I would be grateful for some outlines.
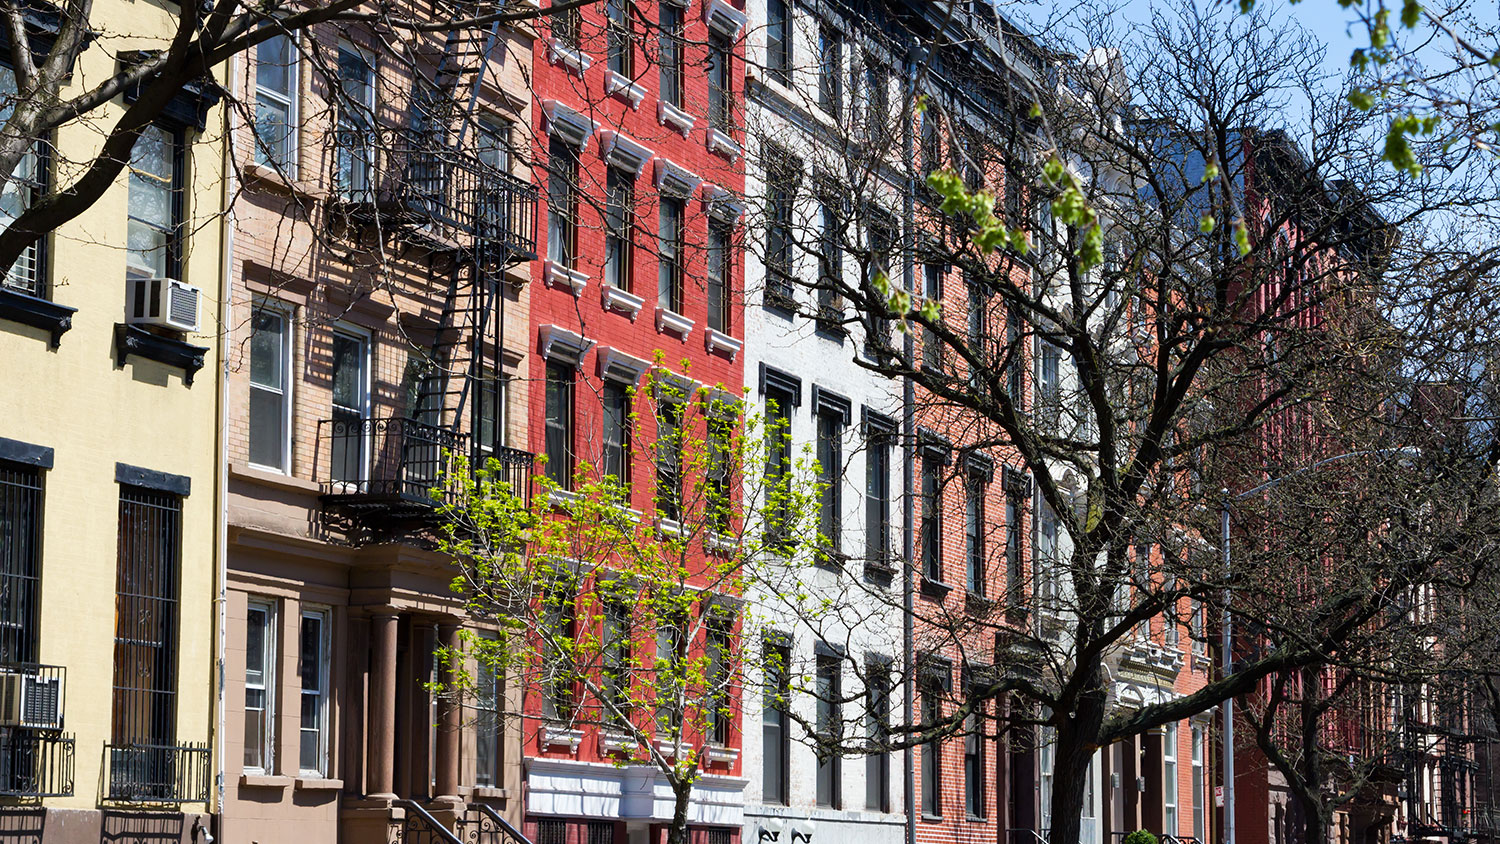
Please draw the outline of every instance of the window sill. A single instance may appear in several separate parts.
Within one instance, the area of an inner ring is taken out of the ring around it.
[[[262,468],[243,463],[231,462],[229,466],[229,476],[262,486],[295,492],[316,494],[320,492],[320,487],[317,483],[299,478],[270,469]]]
[[[470,796],[475,799],[484,800],[505,800],[510,798],[511,792],[510,788],[487,786],[476,786],[471,789]]]
[[[952,586],[929,578],[923,574],[921,581],[920,590],[922,594],[940,601],[944,600],[952,590]]]
[[[735,142],[729,133],[718,128],[710,127],[707,131],[707,147],[710,152],[723,155],[733,162],[739,159],[743,152],[741,146]]]
[[[613,286],[606,284],[601,286],[601,301],[605,310],[618,312],[629,317],[631,321],[635,322],[644,302],[643,298]]]
[[[599,751],[601,755],[609,755],[619,753],[628,754],[634,751],[637,743],[627,735],[606,730],[599,733]]]
[[[545,279],[547,286],[555,288],[560,287],[567,288],[575,297],[580,296],[586,286],[589,279],[589,275],[580,271],[573,270],[549,259],[546,263],[546,272]]]
[[[932,814],[925,812],[920,815],[922,821],[926,822],[939,823],[943,821],[944,817],[940,814]]]
[[[327,200],[330,195],[327,191],[317,188],[305,181],[288,178],[274,167],[252,161],[242,168],[242,178],[247,185],[298,198],[315,201]]]
[[[659,123],[675,130],[685,139],[689,136],[696,123],[696,119],[680,108],[665,101],[659,101],[658,114]]]
[[[646,92],[643,86],[612,70],[607,70],[605,80],[605,89],[607,94],[611,96],[618,96],[629,104],[632,110],[637,110]]]
[[[540,740],[542,749],[557,748],[564,748],[571,753],[576,753],[583,739],[583,731],[556,726],[543,726]]]
[[[130,355],[144,357],[182,370],[184,385],[191,386],[196,372],[203,368],[207,347],[196,346],[183,341],[160,336],[135,326],[117,322],[115,329],[116,367],[123,367]]]
[[[249,788],[262,789],[274,789],[283,790],[293,784],[293,778],[286,776],[244,773],[240,776],[238,784],[241,789]]]
[[[330,791],[341,790],[344,785],[343,780],[311,776],[300,776],[295,780],[296,790],[301,791]]]
[[[548,493],[548,506],[555,509],[567,509],[574,505],[582,499],[582,494],[570,490],[554,489]]]
[[[656,312],[656,328],[659,333],[669,333],[676,334],[682,341],[686,340],[695,324],[693,320],[687,318],[667,308],[657,307]]]
[[[743,342],[725,333],[710,328],[705,330],[705,346],[708,353],[722,352],[727,353],[728,358],[732,361],[736,360],[738,353],[743,349]]]
[[[46,331],[50,336],[50,344],[53,349],[58,347],[61,335],[72,328],[72,316],[77,309],[57,304],[52,301],[6,289],[0,287],[0,319],[16,322]]]
[[[704,749],[704,755],[708,763],[732,765],[740,756],[740,749],[717,745],[707,745]]]
[[[664,518],[658,518],[656,521],[656,530],[660,536],[678,539],[684,538],[687,534],[687,531],[680,521]]]
[[[966,611],[973,615],[987,615],[995,609],[997,602],[982,595],[969,592],[965,594],[965,603]]]
[[[796,302],[792,295],[768,289],[763,296],[763,306],[788,318],[795,316],[797,308]]]
[[[581,77],[592,64],[592,59],[580,49],[574,48],[565,44],[560,39],[553,37],[548,42],[549,60],[554,64],[560,64],[576,75]]]

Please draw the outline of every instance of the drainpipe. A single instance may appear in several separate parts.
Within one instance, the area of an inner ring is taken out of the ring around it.
[[[234,165],[236,161],[233,109],[225,105],[222,110],[224,138],[223,151],[220,249],[222,257],[218,313],[217,351],[219,366],[217,398],[218,421],[217,432],[216,595],[214,600],[216,612],[215,673],[215,754],[217,759],[215,776],[217,829],[222,838],[226,782],[226,699],[228,506],[228,444],[229,324],[232,318],[230,304],[234,248],[234,222],[230,204],[236,194]],[[227,101],[236,100],[242,54],[236,54],[230,58]]]
[[[910,569],[914,548],[914,504],[912,492],[914,488],[916,435],[914,384],[910,378],[903,378],[903,431],[906,443],[903,460],[903,557],[908,567],[903,573],[903,659],[906,667],[903,700],[904,719],[907,724],[913,723],[915,686],[914,623],[914,587]],[[906,96],[902,116],[903,163],[906,173],[903,191],[903,286],[908,292],[914,288],[914,222],[915,192],[913,122],[917,70],[926,58],[915,45],[909,45],[905,61]],[[913,751],[908,749],[903,753],[904,797],[906,806],[905,837],[907,844],[915,844],[918,803],[916,794]],[[913,359],[915,352],[913,333],[907,331],[903,341],[906,360]]]

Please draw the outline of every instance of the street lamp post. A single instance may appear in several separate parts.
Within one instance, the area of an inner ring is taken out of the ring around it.
[[[1223,676],[1227,678],[1233,671],[1231,596],[1229,582],[1231,573],[1230,530],[1231,504],[1253,496],[1292,478],[1328,464],[1356,457],[1415,453],[1416,449],[1409,447],[1353,451],[1323,459],[1261,484],[1231,497],[1228,489],[1221,489],[1221,548],[1222,566],[1225,583],[1222,593],[1223,607],[1221,629],[1222,668]],[[1234,719],[1234,702],[1231,696],[1225,698],[1223,706],[1223,746],[1224,844],[1235,844]]]

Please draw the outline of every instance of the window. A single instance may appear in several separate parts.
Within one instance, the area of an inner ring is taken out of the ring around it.
[[[292,37],[278,34],[256,46],[256,163],[277,169],[290,179],[297,179],[298,123],[298,53]]]
[[[818,105],[827,114],[837,117],[842,113],[843,91],[843,33],[832,23],[823,20],[819,26]]]
[[[976,367],[971,365],[970,382],[972,389],[980,390],[987,381],[989,374],[984,365],[988,360],[987,352],[990,339],[989,313],[990,305],[990,291],[987,285],[981,280],[970,279],[968,285],[968,341],[971,354],[982,363]]]
[[[684,70],[684,13],[681,7],[670,2],[659,3],[659,52],[660,86],[659,97],[661,101],[679,108],[683,106]]]
[[[299,766],[304,775],[322,776],[328,774],[329,700],[329,615],[326,609],[304,609],[301,616],[299,662],[299,672],[301,683],[301,705]]]
[[[32,663],[38,660],[39,606],[39,583],[41,563],[41,536],[42,480],[40,469],[0,463],[0,595],[6,596],[0,603],[0,663]]]
[[[659,254],[658,277],[658,305],[680,315],[684,309],[683,270],[683,232],[685,204],[681,199],[662,196],[659,207]],[[671,4],[663,4],[663,8],[669,8]]]
[[[123,485],[120,489],[114,652],[112,744],[118,748],[136,744],[159,748],[176,744],[176,670],[178,658],[178,580],[180,571],[181,501],[175,494]],[[155,756],[159,751],[148,749],[144,756],[129,752],[111,755],[111,782],[134,791],[175,788],[158,773],[169,760]]]
[[[631,710],[631,608],[621,603],[611,602],[604,606],[601,642],[601,660],[603,695],[606,708],[602,715],[605,724],[621,728],[627,727]]]
[[[732,133],[735,127],[733,111],[733,52],[730,38],[718,31],[711,29],[708,38],[708,88],[709,126],[725,133]]]
[[[612,380],[606,380],[603,385],[602,396],[603,451],[602,456],[602,469],[604,475],[615,479],[621,487],[622,494],[627,496],[630,482],[631,434],[631,403],[632,389],[626,384]]]
[[[1164,726],[1163,749],[1163,797],[1164,801],[1163,826],[1165,832],[1174,836],[1178,834],[1178,770],[1177,766],[1178,752],[1178,724],[1170,721]]]
[[[766,245],[767,281],[766,304],[786,306],[792,302],[792,249],[793,241],[792,218],[795,189],[795,174],[786,168],[773,164],[768,174]]]
[[[708,224],[707,255],[707,284],[708,326],[710,330],[726,333],[731,331],[731,285],[733,270],[732,223],[716,217],[710,217]]]
[[[656,471],[656,507],[660,518],[678,521],[682,520],[683,486],[682,448],[684,402],[673,399],[659,400],[657,414]]]
[[[1039,732],[1038,763],[1039,779],[1038,795],[1040,808],[1041,828],[1050,829],[1052,817],[1051,813],[1054,787],[1054,763],[1056,730],[1052,727],[1040,727]]]
[[[727,618],[716,618],[706,625],[706,650],[708,661],[705,673],[708,694],[705,702],[706,736],[709,743],[722,747],[728,746],[730,742],[730,732],[733,720],[730,670],[732,655],[732,635]]]
[[[274,667],[277,659],[275,613],[273,602],[252,599],[247,606],[245,658],[245,711],[243,768],[247,771],[267,772],[272,770],[274,749],[275,689]]]
[[[1024,406],[1023,382],[1024,362],[1021,321],[1019,314],[1013,309],[1007,312],[1006,323],[1007,363],[1006,361],[1007,393],[1013,404],[1019,409]]]
[[[546,366],[545,409],[545,450],[547,461],[545,469],[547,477],[560,488],[566,490],[571,490],[574,465],[574,447],[573,442],[575,371],[571,364],[558,361],[549,361]]]
[[[337,483],[356,484],[365,480],[369,446],[366,420],[369,415],[369,344],[367,338],[342,331],[334,331],[331,342],[332,374],[332,421],[333,441],[330,448],[331,478]]]
[[[882,138],[887,130],[889,114],[889,97],[887,71],[871,56],[866,53],[863,64],[863,84],[866,108],[863,128],[867,139],[874,140]]]
[[[940,372],[943,368],[943,354],[942,343],[936,331],[930,328],[924,327],[922,337],[922,364],[925,370]],[[924,296],[925,300],[941,304],[943,297],[943,285],[944,267],[939,264],[925,264],[924,269]]]
[[[891,679],[889,666],[883,663],[872,663],[867,668],[866,729],[871,751],[866,757],[865,785],[866,789],[865,808],[871,810],[884,812],[891,811],[889,798],[891,774],[890,755],[884,749],[889,737],[889,719]]]
[[[581,44],[582,26],[581,7],[573,6],[550,14],[551,24],[551,30],[553,37],[564,45],[575,50],[579,49]],[[565,0],[553,0],[552,6],[565,6]]]
[[[840,288],[842,283],[843,255],[840,239],[841,233],[839,198],[835,195],[825,195],[820,199],[819,210],[820,223],[819,240],[818,318],[821,328],[839,330],[843,315],[843,302]]]
[[[1040,505],[1039,522],[1037,536],[1036,563],[1037,592],[1043,611],[1057,612],[1061,598],[1059,587],[1058,552],[1058,524],[1056,515],[1050,506],[1044,500]]]
[[[868,256],[867,281],[873,285],[876,278],[882,276],[889,278],[889,262],[895,241],[894,226],[883,212],[872,208],[868,211],[879,218],[870,224],[866,232]],[[879,302],[875,312],[879,315],[871,317],[870,334],[866,344],[866,356],[874,357],[877,349],[890,345],[889,320],[884,316],[889,303]]]
[[[476,154],[482,164],[498,174],[509,174],[511,167],[511,144],[514,130],[513,125],[509,120],[489,116],[478,119],[475,141]]]
[[[339,195],[348,200],[367,202],[373,200],[371,176],[375,153],[371,131],[375,112],[374,66],[370,58],[359,48],[347,43],[341,43],[338,50],[338,76],[340,99],[338,103],[335,145],[337,155],[336,188]]]
[[[732,519],[733,423],[731,419],[720,416],[711,416],[708,420],[708,464],[705,490],[707,523],[711,530],[721,534],[729,534]]]
[[[838,409],[825,407],[818,410],[816,421],[817,427],[818,492],[819,498],[819,531],[821,543],[829,554],[837,555],[841,548],[842,468],[842,447],[843,415]]]
[[[503,374],[487,370],[482,375],[477,386],[478,421],[475,427],[475,442],[482,460],[493,455],[498,447],[504,446],[508,438],[506,429],[508,416],[507,399],[509,391],[509,377]]]
[[[567,844],[567,822],[562,820],[544,819],[537,820],[537,844]]]
[[[605,214],[606,241],[605,245],[604,284],[628,292],[632,291],[634,246],[633,236],[634,218],[634,179],[628,174],[616,168],[609,168],[607,175],[607,196]]]
[[[787,533],[790,516],[789,485],[792,462],[791,435],[791,416],[795,398],[792,394],[768,387],[765,430],[767,458],[764,483],[767,499],[767,542],[774,546],[783,545],[792,539]]]
[[[892,569],[890,512],[891,498],[891,466],[893,431],[883,425],[868,424],[867,428],[865,517],[866,523],[865,549],[867,565],[886,571]]]
[[[656,682],[658,737],[672,741],[682,734],[684,709],[676,703],[681,697],[681,691],[686,681],[686,617],[667,615],[658,619],[656,635],[656,650],[654,667]]]
[[[557,138],[552,138],[549,144],[548,178],[548,258],[554,263],[572,269],[575,261],[577,236],[579,155],[576,148]]]
[[[790,717],[787,708],[790,696],[790,650],[783,645],[767,644],[765,650],[765,671],[762,712],[762,795],[764,802],[785,805],[789,804]]]
[[[575,642],[575,610],[573,593],[565,589],[552,589],[543,597],[542,640],[542,717],[553,723],[571,718],[574,699],[574,666],[572,655]]]
[[[290,383],[291,335],[288,316],[281,311],[259,306],[252,316],[252,334],[250,346],[249,461],[255,466],[285,473],[290,472],[291,430],[291,396]]]
[[[986,817],[986,790],[985,745],[987,740],[984,734],[984,713],[981,705],[980,709],[969,715],[965,723],[964,754],[964,769],[966,812],[968,817],[977,819]]]
[[[943,583],[941,528],[941,458],[928,452],[921,457],[921,548],[924,576],[932,583]]]
[[[1047,341],[1042,341],[1038,369],[1037,422],[1045,433],[1056,433],[1060,421],[1061,399],[1060,369],[1061,351],[1057,345]]]
[[[1191,795],[1193,818],[1193,836],[1200,842],[1206,841],[1206,824],[1204,790],[1204,761],[1204,727],[1194,725],[1191,729]]]
[[[921,173],[925,176],[940,170],[943,165],[940,119],[934,110],[934,106],[930,103],[921,118],[920,136],[919,140]]]
[[[475,673],[476,707],[475,727],[476,785],[493,787],[499,785],[502,780],[503,760],[503,735],[501,711],[504,698],[503,681],[492,665],[480,660]],[[480,634],[493,641],[493,634]]]
[[[941,792],[942,788],[942,751],[941,742],[929,741],[921,744],[921,810],[924,816],[936,818],[942,816]],[[920,723],[925,725],[934,723],[940,716],[939,685],[933,681],[924,679],[918,686]]]
[[[967,591],[978,598],[986,595],[985,549],[985,483],[979,474],[971,474],[967,479],[966,486],[965,529],[967,565]]]
[[[0,228],[7,228],[40,198],[46,186],[47,170],[45,157],[47,144],[37,142],[25,153],[17,164],[11,180],[0,189]],[[0,279],[0,287],[44,299],[48,294],[45,274],[42,270],[42,241],[38,241],[25,249],[5,277]],[[12,116],[17,95],[14,73],[0,65],[0,121],[6,121]]]
[[[632,0],[606,0],[606,32],[608,68],[619,76],[630,78],[634,75]]]
[[[840,662],[839,657],[821,654],[816,657],[815,672],[815,726],[818,741],[815,786],[817,806],[839,808],[841,784],[841,756],[834,750],[839,741],[840,723]]]
[[[177,174],[180,157],[180,133],[152,125],[144,129],[132,149],[129,170],[127,253],[127,276],[131,278],[180,278],[180,246],[181,210]]]
[[[793,51],[793,40],[794,34],[791,18],[791,0],[768,0],[767,7],[768,22],[767,29],[767,49],[766,68],[769,76],[784,86],[790,86]]]
[[[1195,658],[1207,657],[1208,649],[1205,625],[1205,614],[1203,602],[1197,599],[1190,600],[1189,635],[1192,641],[1192,652]]]
[[[1017,606],[1023,598],[1025,577],[1022,556],[1022,516],[1023,510],[1019,496],[1008,494],[1005,503],[1005,552],[1008,602]]]

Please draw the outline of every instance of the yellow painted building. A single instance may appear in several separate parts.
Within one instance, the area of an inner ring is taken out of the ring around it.
[[[223,183],[222,119],[213,93],[188,89],[138,144],[130,166],[95,206],[56,231],[0,283],[0,378],[7,400],[0,416],[0,827],[6,840],[53,842],[116,840],[207,841],[215,798],[214,731],[219,495],[219,372]],[[91,23],[110,40],[84,52],[64,96],[115,72],[122,50],[159,48],[163,41],[120,34],[173,31],[175,5],[112,1],[95,4]],[[125,104],[117,98],[87,118],[62,127],[25,170],[38,184],[65,183],[93,155]]]

